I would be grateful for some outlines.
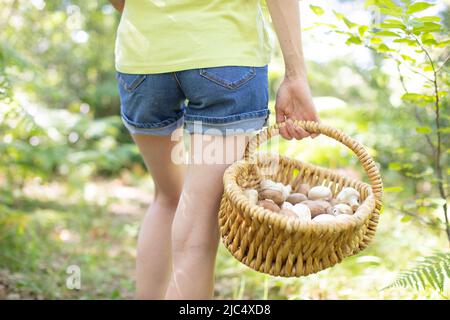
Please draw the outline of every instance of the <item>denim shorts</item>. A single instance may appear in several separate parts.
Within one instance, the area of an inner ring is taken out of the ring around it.
[[[176,72],[153,74],[129,74],[117,72],[117,77],[121,103],[121,114],[124,124],[132,134],[157,135],[169,135],[176,129],[184,125],[185,129],[190,133],[195,133],[215,135],[226,135],[259,130],[266,124],[269,113],[268,106],[269,99],[267,66],[260,67],[244,66],[225,66],[186,70]]]

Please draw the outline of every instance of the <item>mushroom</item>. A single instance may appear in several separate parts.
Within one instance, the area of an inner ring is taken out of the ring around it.
[[[327,210],[330,206],[328,202],[324,201],[316,200],[318,201],[309,200],[305,200],[307,201],[303,201],[301,204],[305,205],[310,209],[311,215],[313,218],[319,215],[328,213],[327,212]]]
[[[356,210],[359,206],[359,199],[360,195],[358,191],[356,189],[349,187],[344,187],[339,193],[336,197],[336,200],[342,203],[348,204],[351,207],[352,211],[356,211]]]
[[[300,203],[295,205],[294,205],[291,210],[296,214],[299,219],[303,221],[307,221],[311,220],[311,213],[310,209],[305,205]]]
[[[281,189],[285,200],[288,198],[292,190],[292,187],[289,185],[284,185],[281,183],[279,183]]]
[[[335,216],[337,221],[348,221],[352,220],[352,215],[346,214],[341,214],[336,216]]]
[[[287,201],[292,204],[294,205],[301,202],[308,200],[307,196],[305,194],[301,193],[293,193],[289,195],[286,200]]]
[[[288,202],[284,202],[281,207],[281,209],[292,209],[292,208],[294,205],[292,203]]]
[[[323,222],[334,222],[336,221],[336,217],[332,215],[326,214],[321,214],[323,215],[319,215],[312,219],[314,220],[311,221],[320,223]]]
[[[248,199],[251,204],[254,205],[258,202],[258,194],[257,190],[253,189],[246,189],[245,191],[244,189],[244,194]]]
[[[307,195],[309,191],[311,188],[309,184],[303,183],[305,184],[299,184],[297,192],[299,193],[303,193],[301,194]]]
[[[261,190],[270,189],[278,190],[277,184],[274,181],[267,179],[260,181],[260,188]]]
[[[297,218],[297,216],[295,212],[289,209],[282,209],[279,211],[279,215],[280,214],[290,218]]]
[[[353,210],[352,209],[349,205],[342,203],[341,203],[332,207],[331,212],[332,215],[336,216],[344,214],[351,215],[353,214]]]
[[[264,200],[257,201],[259,202],[256,204],[268,210],[276,212],[279,212],[280,210],[279,206],[276,204],[271,200],[266,199]]]
[[[325,186],[315,186],[309,190],[308,195],[309,200],[331,200],[332,196],[332,194],[331,189]]]
[[[269,199],[276,203],[277,205],[281,205],[284,201],[285,199],[282,192],[277,190],[269,189],[265,189],[259,193],[259,198],[260,200]]]

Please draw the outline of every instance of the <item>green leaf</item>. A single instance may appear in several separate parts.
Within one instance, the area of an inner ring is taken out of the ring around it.
[[[432,129],[430,127],[424,126],[422,127],[416,127],[416,132],[420,134],[428,134],[432,133]]]
[[[442,27],[440,24],[433,22],[426,22],[421,26],[413,27],[413,33],[418,34],[422,32],[437,32],[441,31]]]
[[[423,66],[423,70],[426,72],[430,72],[434,70],[433,69],[432,65],[429,64],[424,67]]]
[[[315,26],[322,26],[327,27],[331,29],[335,29],[339,28],[335,25],[334,24],[322,23],[316,22],[318,23],[314,23]]]
[[[392,29],[398,29],[405,30],[407,29],[405,25],[402,21],[395,19],[385,19],[380,25],[381,28]]]
[[[415,3],[414,3],[410,6],[409,7],[406,12],[407,14],[411,14],[425,10],[435,5],[430,3],[424,2],[417,2]]]
[[[404,54],[403,54],[400,56],[404,59],[403,60],[412,62],[413,63],[417,62],[416,61],[416,60],[409,56]]]
[[[405,223],[410,221],[411,220],[411,216],[405,215],[399,220],[403,223]]]
[[[390,162],[388,168],[389,170],[398,171],[402,169],[402,165],[401,163],[393,162],[391,164]]]
[[[423,22],[441,22],[442,19],[438,16],[425,16],[421,17],[415,18],[413,19],[416,20]]]
[[[351,37],[347,39],[346,43],[347,45],[354,44],[362,44],[362,40],[358,37],[353,35],[352,37],[351,35]]]
[[[383,44],[380,44],[377,49],[377,51],[383,53],[393,51],[395,50],[390,49],[387,45]]]
[[[402,192],[404,190],[402,186],[395,186],[393,187],[388,187],[383,189],[384,192],[389,193],[395,193]]]
[[[345,17],[344,14],[337,12],[334,10],[333,11],[334,15],[340,20],[341,20]]]
[[[393,41],[393,42],[398,43],[404,43],[408,45],[409,46],[418,46],[417,42],[415,40],[409,39],[396,39],[394,40]]]
[[[403,95],[401,99],[406,102],[414,103],[425,104],[436,101],[434,96],[425,95],[416,93],[407,93]]]
[[[320,16],[324,14],[325,13],[324,9],[318,6],[311,5],[309,6],[312,11],[317,15]]]
[[[384,30],[380,31],[374,33],[378,36],[395,37],[400,37],[400,35],[392,31]]]
[[[421,40],[423,44],[428,45],[436,45],[437,43],[437,42],[434,37],[431,33],[425,33],[421,36]]]
[[[348,18],[344,17],[342,18],[343,22],[347,25],[347,27],[351,29],[357,26],[358,26],[358,25],[350,21]]]
[[[379,44],[383,42],[382,38],[376,37],[374,37],[370,39],[370,42],[373,44]]]
[[[440,48],[444,47],[448,47],[446,46],[450,45],[450,39],[446,40],[438,42],[439,43],[435,46]]]
[[[358,29],[359,34],[362,38],[363,37],[365,33],[369,28],[368,26],[363,26],[365,25],[361,26]]]
[[[450,134],[450,127],[442,127],[444,128],[440,127],[438,131],[445,134]]]
[[[397,276],[396,280],[382,290],[394,287],[410,287],[418,289],[420,285],[423,288],[430,287],[438,291],[443,291],[445,279],[450,276],[450,252],[438,252],[433,255],[425,257],[418,261],[414,268],[401,273]]]

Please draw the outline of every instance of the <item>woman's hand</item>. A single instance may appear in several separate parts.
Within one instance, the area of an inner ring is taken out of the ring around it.
[[[289,140],[293,138],[300,139],[310,136],[310,134],[306,131],[293,125],[292,120],[302,120],[319,121],[319,118],[316,112],[307,79],[303,76],[298,76],[290,77],[286,76],[280,86],[277,93],[275,108],[276,114],[276,123],[286,122],[286,125],[280,129],[280,134],[285,138]],[[311,136],[313,137],[317,136],[316,134]]]
[[[278,91],[276,101],[276,117],[277,123],[286,121],[287,125],[280,129],[280,134],[285,138],[290,140],[291,138],[301,139],[311,135],[303,129],[293,127],[292,120],[306,120],[319,121],[313,102],[306,75],[306,68],[303,55],[301,33],[299,2],[298,0],[266,0],[267,4],[280,45],[285,63],[285,77]]]

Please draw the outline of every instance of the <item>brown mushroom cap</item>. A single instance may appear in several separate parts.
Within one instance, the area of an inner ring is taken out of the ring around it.
[[[305,194],[301,193],[291,193],[286,200],[288,202],[294,205],[298,203],[300,203],[309,199],[307,197]]]
[[[269,199],[276,203],[277,205],[281,205],[284,201],[285,200],[282,192],[280,191],[269,189],[264,189],[266,190],[262,190],[259,194],[259,199],[263,200],[265,199]]]
[[[311,188],[309,184],[303,183],[298,186],[298,188],[297,192],[300,193],[307,195],[309,191]]]
[[[327,206],[321,201],[305,200],[307,201],[303,201],[302,204],[307,205],[311,212],[311,217],[313,218],[321,214],[326,214],[327,212],[327,208],[331,207],[331,205]]]
[[[263,200],[258,201],[257,205],[258,205],[266,209],[274,212],[278,212],[280,211],[280,207],[272,201],[270,200],[265,199]]]

